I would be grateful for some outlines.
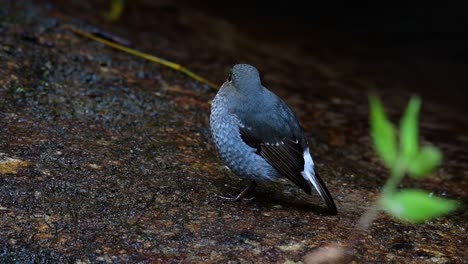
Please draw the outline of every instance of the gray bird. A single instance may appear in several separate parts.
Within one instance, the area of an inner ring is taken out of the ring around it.
[[[246,64],[237,64],[232,67],[227,80],[220,88],[212,103],[210,118],[210,125],[213,140],[221,157],[230,170],[240,177],[251,181],[250,185],[232,200],[242,200],[246,194],[254,189],[257,181],[274,181],[281,177],[285,177],[294,183],[308,194],[311,194],[311,185],[316,189],[327,206],[330,214],[337,214],[336,206],[326,186],[315,170],[308,143],[302,128],[293,112],[283,100],[262,85],[258,70],[253,66]]]

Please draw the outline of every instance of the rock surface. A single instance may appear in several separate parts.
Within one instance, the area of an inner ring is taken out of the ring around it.
[[[0,169],[0,262],[145,263],[156,262],[251,263],[304,262],[312,250],[334,243],[345,244],[360,216],[374,201],[388,174],[373,151],[368,133],[367,91],[378,86],[391,119],[397,120],[412,92],[408,85],[418,85],[418,80],[395,80],[376,59],[368,63],[335,55],[319,42],[316,54],[305,57],[288,49],[282,50],[276,46],[252,42],[229,22],[173,6],[169,3],[150,5],[151,11],[145,11],[140,1],[129,5],[120,21],[110,24],[100,17],[107,6],[83,1],[8,1],[0,8],[0,160],[16,161],[14,169]],[[251,201],[231,203],[217,196],[237,194],[246,184],[224,169],[210,139],[208,125],[210,102],[216,92],[178,72],[117,51],[76,35],[65,28],[66,23],[89,31],[98,28],[130,40],[140,50],[175,61],[220,84],[233,64],[240,61],[257,65],[269,87],[284,98],[296,112],[310,138],[318,169],[336,200],[339,216],[328,216],[322,213],[319,197],[307,197],[292,184],[260,184]],[[399,223],[381,213],[369,232],[360,236],[354,257],[358,263],[462,263],[467,261],[466,211],[465,206],[453,214],[416,226]],[[440,196],[467,201],[468,152],[466,115],[460,109],[423,96],[421,123],[422,141],[433,143],[444,152],[444,161],[433,177],[421,181],[405,180],[401,186],[421,188]]]

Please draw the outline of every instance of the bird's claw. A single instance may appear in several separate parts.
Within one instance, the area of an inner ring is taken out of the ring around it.
[[[214,197],[220,198],[224,200],[233,201],[252,201],[255,197],[246,198],[242,197],[238,197],[241,195],[235,197],[229,196],[231,197],[222,196],[217,194],[213,194],[216,196]]]

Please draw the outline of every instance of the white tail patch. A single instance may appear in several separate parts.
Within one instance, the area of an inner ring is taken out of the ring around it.
[[[316,179],[315,174],[314,167],[314,163],[310,154],[309,148],[306,148],[303,153],[304,161],[304,169],[301,173],[303,177],[307,180],[314,186],[316,190],[321,190],[320,189],[319,184]],[[319,191],[319,193],[322,197],[322,193]]]

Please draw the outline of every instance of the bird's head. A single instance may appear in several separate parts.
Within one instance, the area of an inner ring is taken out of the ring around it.
[[[258,70],[254,67],[248,64],[235,64],[231,69],[228,77],[227,82],[231,83],[232,85],[242,93],[249,93],[261,88],[261,83],[260,76]]]

